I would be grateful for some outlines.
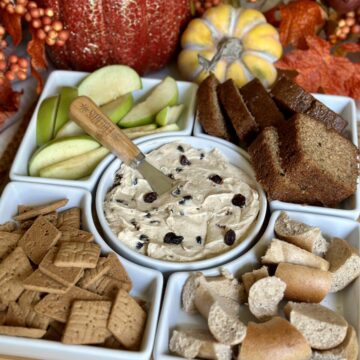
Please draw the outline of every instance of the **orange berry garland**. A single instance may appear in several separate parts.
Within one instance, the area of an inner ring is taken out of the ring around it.
[[[355,10],[349,12],[345,14],[338,20],[336,29],[335,29],[334,33],[329,35],[329,39],[332,44],[334,44],[340,41],[346,40],[349,36],[354,35],[360,35],[360,7]]]

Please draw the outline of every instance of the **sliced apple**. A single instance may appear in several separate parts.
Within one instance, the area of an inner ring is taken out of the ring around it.
[[[130,110],[133,106],[134,105],[134,101],[133,97],[131,93],[124,95],[100,107],[102,111],[103,112],[115,123],[116,123],[122,119]]]
[[[63,127],[58,131],[55,137],[56,138],[62,138],[80,135],[85,134],[84,130],[72,120],[69,120],[69,121],[65,123]]]
[[[63,87],[60,91],[60,96],[59,103],[56,116],[54,133],[56,134],[63,126],[69,119],[69,110],[71,102],[77,97],[78,93],[77,89],[73,87]]]
[[[153,130],[157,128],[157,125],[155,124],[151,124],[147,125],[141,126],[136,127],[123,129],[123,131],[127,134],[131,134],[129,133],[135,132],[148,131]]]
[[[141,79],[134,69],[124,65],[111,65],[100,68],[89,75],[82,81],[78,87],[79,94],[80,96],[84,95],[89,97],[99,106],[105,104],[133,91],[142,88],[142,84]]]
[[[176,104],[178,96],[178,91],[176,81],[170,77],[166,77],[153,89],[147,98],[143,101],[135,105],[118,123],[119,126],[127,128],[132,127],[146,125],[152,123],[155,119],[156,114],[161,110],[167,106],[171,106]]]
[[[43,168],[40,171],[40,177],[63,179],[74,180],[80,179],[89,176],[93,171],[99,163],[109,152],[109,150],[103,147],[101,147],[85,153],[54,164]]]
[[[163,132],[177,131],[179,130],[179,126],[176,124],[170,124],[165,126],[151,130],[133,131],[125,133],[127,134],[127,135],[130,139],[134,139],[143,136],[150,135]],[[127,130],[129,129],[124,129]]]
[[[48,166],[95,149],[100,147],[99,143],[89,136],[87,135],[83,135],[79,136],[71,137],[60,139],[55,139],[44,145],[35,152],[32,156],[29,163],[29,176],[39,176],[41,169]]]
[[[184,104],[180,104],[178,105],[172,106],[168,106],[161,110],[156,116],[156,123],[160,126],[164,126],[170,124],[176,123],[180,116],[184,108]]]
[[[59,95],[55,96],[49,97],[43,100],[39,108],[37,117],[36,132],[36,140],[37,146],[42,146],[53,138],[56,115],[58,107],[59,99]]]

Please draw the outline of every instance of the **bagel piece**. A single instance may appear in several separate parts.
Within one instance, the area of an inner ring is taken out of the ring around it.
[[[330,272],[324,271],[306,266],[284,263],[280,263],[277,267],[275,274],[275,276],[279,278],[286,283],[285,299],[302,302],[317,303],[321,302],[329,292],[331,285],[331,276]]]
[[[195,329],[189,330],[174,330],[170,339],[169,348],[171,352],[188,359],[200,358],[218,360],[232,360],[232,351],[231,346],[219,343],[214,338],[207,330]]]
[[[342,239],[338,238],[333,238],[331,242],[328,250],[325,256],[326,260],[330,263],[330,271],[332,278],[332,283],[331,287],[330,292],[336,292],[342,290],[358,277],[360,274],[360,258],[358,250],[351,246],[349,243]]]
[[[246,333],[246,327],[239,318],[240,310],[240,304],[234,300],[220,296],[211,290],[205,285],[202,283],[195,289],[195,300],[194,302],[196,307],[200,313],[207,321],[209,330],[216,340],[227,345],[233,345],[240,344],[244,338]]]
[[[270,244],[265,254],[261,259],[262,263],[267,264],[277,264],[283,262],[307,266],[320,269],[326,271],[329,269],[329,262],[322,258],[316,255],[297,246],[278,239],[273,239]]]
[[[278,218],[275,223],[275,233],[278,238],[293,244],[305,250],[309,251],[318,256],[323,256],[326,251],[328,247],[328,243],[322,235],[320,228],[311,226],[295,220],[290,219],[285,212],[281,212],[280,216]]]
[[[253,322],[249,322],[246,336],[242,344],[238,358],[238,360],[263,360],[267,359],[272,360],[309,360],[311,356],[311,348],[302,334],[285,319],[279,317],[275,317],[266,322],[258,324]]]
[[[268,269],[266,266],[262,266],[260,269],[256,269],[250,272],[244,273],[242,276],[242,282],[244,285],[244,289],[245,287],[246,294],[248,294],[251,287],[255,282],[261,279],[269,276]]]
[[[338,346],[344,341],[347,333],[348,325],[347,321],[339,314],[319,304],[299,303],[290,302],[285,306],[284,311],[290,322],[294,326],[301,332],[313,349],[320,350],[327,350]]]
[[[248,301],[250,311],[254,316],[260,320],[265,320],[273,316],[277,315],[278,311],[278,306],[280,302],[283,298],[286,287],[286,285],[280,278],[274,277],[269,277],[263,278],[255,282],[251,287],[249,292]]]

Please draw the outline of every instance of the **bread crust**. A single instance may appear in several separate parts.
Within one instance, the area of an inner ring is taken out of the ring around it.
[[[311,349],[304,337],[298,330],[287,321],[279,317],[275,317],[265,323],[257,324],[253,322],[249,322],[246,336],[241,347],[238,360],[262,360],[266,359],[287,360],[309,360],[311,356]]]
[[[321,302],[330,290],[331,284],[331,275],[329,272],[305,266],[285,263],[280,263],[276,269],[275,276],[279,278],[286,283],[285,299],[289,300],[312,303],[317,303]]]

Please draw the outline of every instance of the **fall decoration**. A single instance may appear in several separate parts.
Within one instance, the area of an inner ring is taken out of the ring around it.
[[[215,6],[216,6],[223,2],[220,0],[197,0],[195,1],[194,2],[194,6],[195,14],[197,15],[201,15],[208,9]]]
[[[307,50],[293,50],[275,64],[279,69],[290,70],[295,70],[299,73],[295,79],[297,83],[309,92],[323,92],[327,94],[332,94],[349,96],[360,100],[360,63],[354,63],[344,56],[338,56],[331,54],[331,44],[327,41],[316,36],[306,36]]]
[[[39,7],[37,3],[33,1],[23,0],[0,0],[0,125],[18,109],[20,97],[20,93],[12,91],[10,82],[16,80],[25,80],[29,74],[29,64],[31,72],[39,81],[38,92],[42,90],[42,80],[38,70],[45,68],[47,64],[45,56],[45,44],[52,46],[54,45],[63,46],[69,35],[68,31],[64,29],[62,23],[54,17],[54,13],[52,9]],[[27,52],[31,59],[24,57],[20,57],[11,51],[11,48],[19,45],[22,39],[22,30],[23,20],[28,23],[28,28],[32,38],[29,42],[27,48]],[[12,43],[12,47],[9,46],[8,38],[11,37]]]
[[[337,25],[333,33],[329,35],[330,42],[334,44],[340,41],[348,39],[350,36],[355,35],[360,36],[360,7],[354,11],[350,11],[343,16],[337,21]]]
[[[56,66],[60,68],[79,70],[92,71],[107,64],[127,64],[141,74],[159,69],[167,64],[175,52],[179,37],[181,27],[190,17],[190,0],[157,0],[139,1],[117,0],[82,0],[72,1],[42,0],[43,6],[50,7],[54,10],[55,16],[61,20],[65,28],[70,31],[71,35],[65,46],[61,47],[56,45],[48,49],[48,53]]]
[[[190,22],[181,39],[181,44],[183,49],[178,58],[178,66],[184,77],[199,83],[212,71],[221,82],[231,77],[240,88],[256,76],[267,87],[275,81],[277,73],[273,63],[282,55],[282,49],[277,32],[274,27],[267,23],[263,14],[257,10],[236,8],[224,4],[207,10],[201,18],[194,19]]]
[[[286,5],[282,5],[270,11],[266,14],[267,20],[274,25],[279,26],[279,30],[280,40],[283,46],[292,45],[297,48],[303,49],[306,48],[306,43],[305,38],[309,35],[314,35],[324,26],[326,18],[326,13],[317,2],[309,0],[297,0]]]
[[[360,7],[360,0],[328,0],[327,3],[339,13],[341,14],[352,11]]]

